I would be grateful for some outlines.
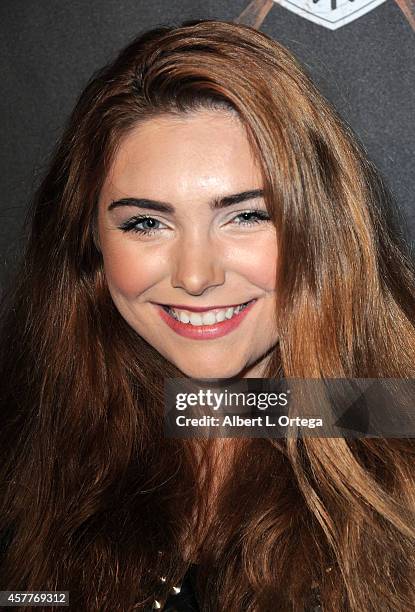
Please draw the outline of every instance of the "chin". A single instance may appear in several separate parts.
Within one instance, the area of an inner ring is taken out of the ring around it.
[[[191,378],[200,378],[225,379],[237,377],[242,368],[229,367],[214,365],[211,366],[207,365],[195,367],[189,364],[178,364],[177,367],[187,376]]]

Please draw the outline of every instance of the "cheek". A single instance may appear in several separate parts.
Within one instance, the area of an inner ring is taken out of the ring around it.
[[[244,276],[257,286],[262,288],[267,291],[274,291],[276,284],[277,256],[278,256],[277,242],[275,236],[265,236],[249,248],[249,245],[239,253],[240,268],[243,272]]]
[[[137,249],[137,244],[124,242],[116,244],[108,244],[103,246],[104,269],[108,284],[111,289],[127,298],[134,298],[146,291],[162,277],[163,264],[159,257],[144,249]]]

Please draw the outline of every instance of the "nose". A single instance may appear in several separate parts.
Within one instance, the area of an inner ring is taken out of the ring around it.
[[[188,293],[194,295],[202,295],[208,288],[222,285],[225,281],[225,271],[221,255],[218,249],[208,240],[202,240],[199,236],[183,242],[179,246],[173,255],[171,283],[174,288],[182,288]]]

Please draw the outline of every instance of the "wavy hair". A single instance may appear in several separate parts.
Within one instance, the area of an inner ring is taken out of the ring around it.
[[[279,339],[268,365],[266,377],[320,378],[333,377],[415,378],[415,272],[406,244],[399,231],[388,190],[360,144],[288,50],[261,32],[235,23],[205,20],[151,30],[136,39],[111,63],[93,76],[79,99],[30,209],[28,241],[15,282],[3,296],[0,338],[0,531],[8,535],[0,569],[1,589],[69,590],[73,610],[123,612],[151,605],[153,599],[167,596],[163,589],[182,578],[193,558],[198,560],[198,593],[203,611],[302,612],[313,604],[317,586],[325,611],[412,612],[415,606],[415,447],[413,439],[243,439],[235,442],[229,469],[220,471],[220,455],[211,440],[176,440],[163,436],[163,380],[183,375],[128,325],[113,304],[105,280],[102,257],[95,239],[97,200],[120,139],[139,123],[161,114],[183,114],[203,108],[238,113],[262,168],[267,208],[278,232],[277,306]],[[205,528],[215,491],[217,508],[209,528]],[[222,474],[218,490],[213,490],[210,474]]]

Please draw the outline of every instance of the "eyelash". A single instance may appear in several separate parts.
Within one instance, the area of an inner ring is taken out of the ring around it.
[[[161,222],[151,216],[139,215],[133,217],[118,227],[123,231],[138,233],[142,235],[150,236],[160,230],[156,228],[146,229],[141,228],[137,228],[137,223],[142,223],[149,220],[153,220],[159,223]],[[248,211],[244,211],[236,216],[235,219],[243,215],[253,215],[255,216],[254,220],[248,221],[245,220],[237,225],[246,225],[250,226],[265,221],[270,221],[270,217],[265,211],[259,210],[252,210]]]

